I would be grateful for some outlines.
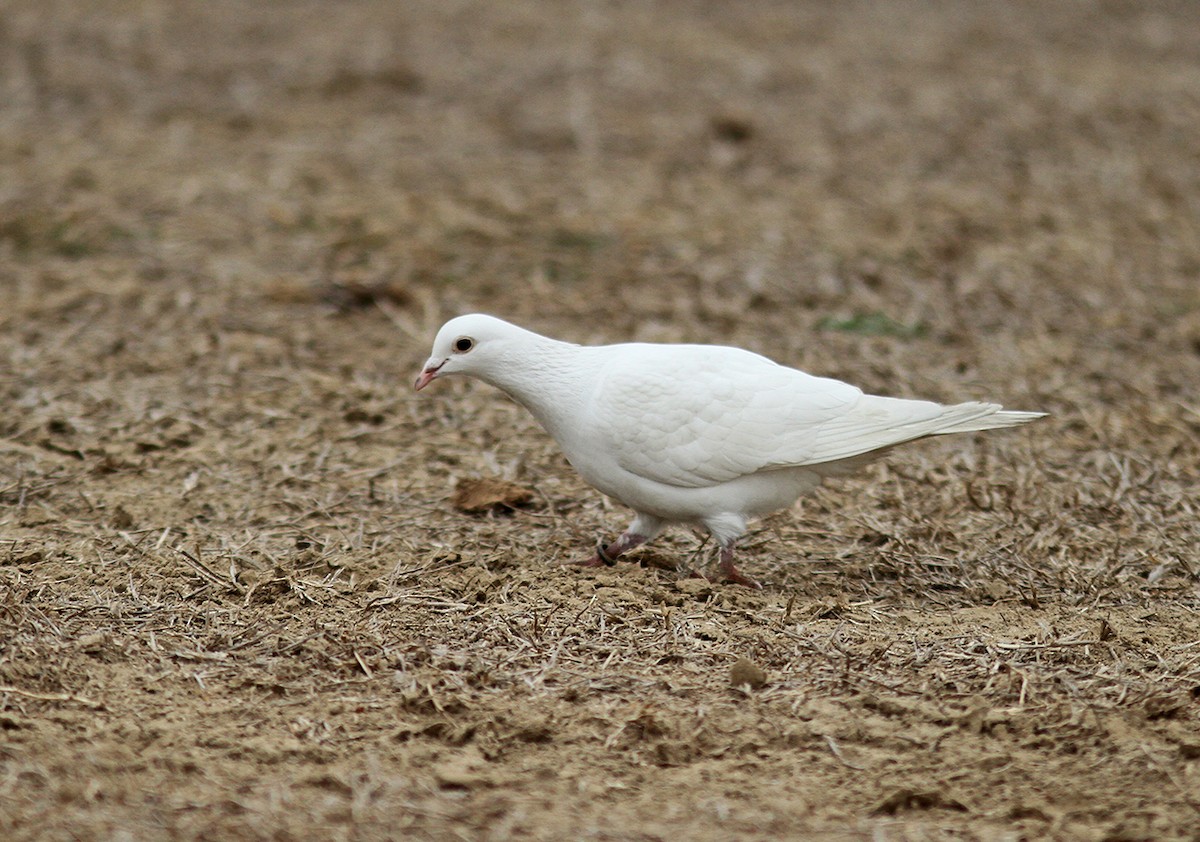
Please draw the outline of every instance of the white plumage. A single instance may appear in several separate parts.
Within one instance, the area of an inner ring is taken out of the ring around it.
[[[475,314],[450,319],[437,334],[431,356],[415,383],[418,391],[434,379],[451,374],[471,375],[503,390],[532,413],[559,444],[567,458],[588,483],[632,508],[638,515],[627,531],[585,564],[610,564],[618,555],[656,536],[668,522],[702,525],[712,533],[721,548],[721,570],[726,580],[757,586],[733,567],[733,545],[745,533],[747,520],[791,505],[800,494],[817,486],[824,477],[846,474],[892,446],[928,436],[1015,426],[1041,417],[1044,413],[1003,410],[998,404],[974,402],[950,405],[867,395],[850,384],[801,372],[742,349],[705,345],[626,344],[588,347],[552,340],[490,316]]]

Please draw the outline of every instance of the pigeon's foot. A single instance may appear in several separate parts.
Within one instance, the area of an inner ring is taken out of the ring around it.
[[[718,567],[721,577],[718,581],[745,586],[757,590],[762,590],[762,584],[738,571],[733,560],[733,547],[723,547],[720,551],[720,559]]]
[[[567,564],[588,568],[607,567],[615,566],[617,557],[649,540],[649,536],[627,531],[606,547],[602,543],[597,545],[594,555],[585,559],[567,562]]]
[[[562,562],[560,563],[565,566],[573,566],[587,568],[598,568],[607,566],[598,554],[589,557],[580,559],[574,559]]]

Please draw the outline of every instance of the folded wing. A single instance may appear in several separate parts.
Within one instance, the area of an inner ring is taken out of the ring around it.
[[[974,402],[945,406],[930,402],[870,396],[851,385],[781,366],[750,352],[726,347],[623,345],[602,374],[593,394],[591,423],[621,468],[641,477],[677,487],[708,487],[761,471],[790,467],[816,466],[850,460],[906,442],[928,436],[1018,425],[1042,414],[1006,411],[996,404]]]

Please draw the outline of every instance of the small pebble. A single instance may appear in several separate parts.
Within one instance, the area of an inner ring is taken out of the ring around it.
[[[731,686],[736,687],[747,686],[751,689],[759,689],[767,684],[767,674],[757,665],[745,658],[739,658],[737,662],[732,666],[730,675],[731,679]]]

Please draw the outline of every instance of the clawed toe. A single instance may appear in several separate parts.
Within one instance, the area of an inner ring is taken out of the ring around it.
[[[735,584],[757,590],[762,590],[762,585],[758,582],[737,570],[733,560],[733,547],[722,547],[720,555],[719,571],[723,578],[719,581]]]
[[[735,570],[722,573],[722,579],[714,580],[724,583],[740,585],[746,587],[756,590],[762,590],[763,587],[761,583]]]
[[[601,543],[597,544],[594,554],[590,558],[566,561],[561,564],[588,568],[609,567],[615,566],[617,556],[625,550],[620,540],[607,548]]]

